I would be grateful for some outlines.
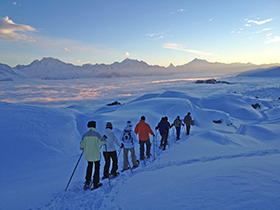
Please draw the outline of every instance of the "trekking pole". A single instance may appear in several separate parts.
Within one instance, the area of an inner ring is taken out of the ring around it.
[[[170,150],[171,144],[171,140],[169,130],[168,132],[168,136],[169,148]]]
[[[107,145],[105,144],[105,150],[106,150],[106,159],[107,159],[107,161],[110,161],[109,157],[108,157],[108,153],[107,153]],[[111,186],[111,183],[110,183],[110,174],[108,174],[109,186]],[[106,162],[106,161],[105,161]],[[106,164],[106,163],[105,163]]]
[[[120,148],[118,152],[118,154],[117,158],[119,158],[122,148]]]
[[[84,151],[83,150],[79,158],[73,171],[71,176],[65,189],[66,192],[67,190],[67,189],[71,181],[74,174],[79,163]]]
[[[153,158],[155,161],[155,155],[156,157],[155,150],[155,135],[153,138],[153,148],[154,158]]]

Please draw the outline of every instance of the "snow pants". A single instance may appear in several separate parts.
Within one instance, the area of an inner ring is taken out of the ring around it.
[[[161,143],[161,147],[162,145],[164,150],[165,149],[167,144],[168,133],[160,133],[160,135],[162,136]]]
[[[190,133],[190,129],[191,125],[187,125],[186,123],[186,134],[189,135]]]
[[[113,152],[103,152],[104,160],[105,158],[104,173],[104,177],[109,177],[110,160],[112,159],[112,166],[111,173],[112,175],[116,174],[116,172],[118,169],[118,165],[117,152],[115,151],[111,151]]]
[[[96,161],[94,162],[95,164],[95,168],[93,178],[93,182],[95,188],[98,184],[100,180],[100,161]],[[86,175],[85,180],[86,178],[86,184],[88,184],[89,185],[91,181],[92,172],[93,166],[93,162],[89,161],[88,162],[88,167],[87,165]]]
[[[176,134],[178,140],[180,137],[180,132],[181,126],[177,127],[175,127],[176,129]]]
[[[132,164],[133,162],[133,167],[137,167],[138,165],[137,159],[135,154],[135,150],[133,146],[132,148],[124,148],[123,153],[123,170],[127,170],[128,168],[129,161],[128,158],[128,152],[129,150],[131,154]]]
[[[144,160],[144,146],[146,143],[146,154],[147,158],[150,158],[150,154],[151,156],[150,152],[151,146],[150,139],[149,139],[145,141],[140,140],[140,160]]]

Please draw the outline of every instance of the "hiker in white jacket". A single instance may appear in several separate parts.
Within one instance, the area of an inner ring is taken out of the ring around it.
[[[133,167],[131,168],[135,168],[138,167],[139,163],[139,162],[136,157],[135,152],[134,145],[136,141],[137,143],[137,138],[135,134],[132,130],[132,126],[131,121],[127,121],[127,124],[123,131],[121,136],[121,140],[124,145],[123,158],[123,169],[122,171],[128,170],[129,169],[128,165],[129,165],[128,155],[128,151],[130,151],[132,160]]]
[[[117,172],[118,168],[118,161],[117,154],[115,146],[115,144],[121,148],[123,147],[123,144],[120,143],[116,135],[113,131],[113,126],[111,122],[107,122],[106,127],[106,129],[104,130],[102,135],[106,135],[107,137],[105,146],[105,150],[103,150],[103,154],[105,161],[104,169],[104,173],[102,179],[110,178],[109,177],[110,160],[112,159],[112,164],[111,175],[116,176],[120,173]]]

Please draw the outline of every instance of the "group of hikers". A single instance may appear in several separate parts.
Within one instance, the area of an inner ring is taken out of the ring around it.
[[[136,157],[134,145],[137,141],[137,134],[139,139],[140,151],[140,161],[145,159],[144,151],[146,145],[146,159],[151,157],[150,149],[151,149],[150,135],[155,136],[155,135],[149,124],[145,122],[145,116],[142,116],[133,131],[131,121],[127,121],[125,128],[124,128],[120,137],[121,143],[113,130],[113,124],[107,121],[105,130],[101,134],[96,131],[96,121],[91,121],[87,123],[88,131],[83,136],[80,145],[80,149],[83,150],[85,157],[88,163],[86,173],[84,188],[86,190],[91,188],[91,179],[93,168],[93,164],[94,162],[93,188],[91,189],[96,189],[103,185],[100,182],[100,166],[101,154],[100,145],[104,145],[103,154],[105,162],[102,179],[110,178],[110,176],[115,177],[119,175],[118,168],[118,158],[116,150],[116,145],[123,150],[123,167],[122,171],[139,167],[139,162]],[[168,134],[169,136],[169,129],[174,125],[176,129],[176,140],[180,140],[180,127],[186,125],[186,134],[189,135],[191,123],[192,120],[189,112],[182,121],[178,115],[171,126],[167,117],[163,117],[156,127],[156,130],[159,130],[161,137],[161,141],[160,148],[164,150],[166,149]],[[128,158],[128,152],[130,152],[132,161],[132,166],[130,169],[130,164]],[[109,172],[111,159],[112,161],[112,165],[110,173]]]

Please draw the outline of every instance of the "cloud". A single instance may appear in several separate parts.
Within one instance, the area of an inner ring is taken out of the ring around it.
[[[26,25],[17,24],[10,20],[8,16],[7,16],[4,18],[0,19],[0,39],[8,40],[12,41],[25,40],[32,41],[25,35],[20,33],[16,33],[15,31],[19,31],[23,32],[30,31],[36,31],[33,27]]]
[[[67,48],[64,48],[64,51],[68,51],[70,52],[72,51]]]
[[[124,53],[126,54],[124,55],[129,56],[129,53],[127,52]]]
[[[152,38],[161,39],[165,37],[165,33],[166,35],[169,31],[168,29],[167,31],[156,33],[147,33],[146,36],[150,36]]]
[[[264,43],[266,44],[273,43],[280,42],[280,36],[276,36],[273,38],[268,38],[268,40]]]
[[[174,43],[164,43],[163,46],[163,48],[172,49],[181,51],[191,53],[202,55],[214,55],[211,53],[200,51],[189,49],[184,49],[181,45]]]
[[[260,25],[264,24],[273,20],[273,18],[269,18],[271,19],[267,19],[262,21],[248,20],[246,19],[248,23],[254,23],[258,25]]]

